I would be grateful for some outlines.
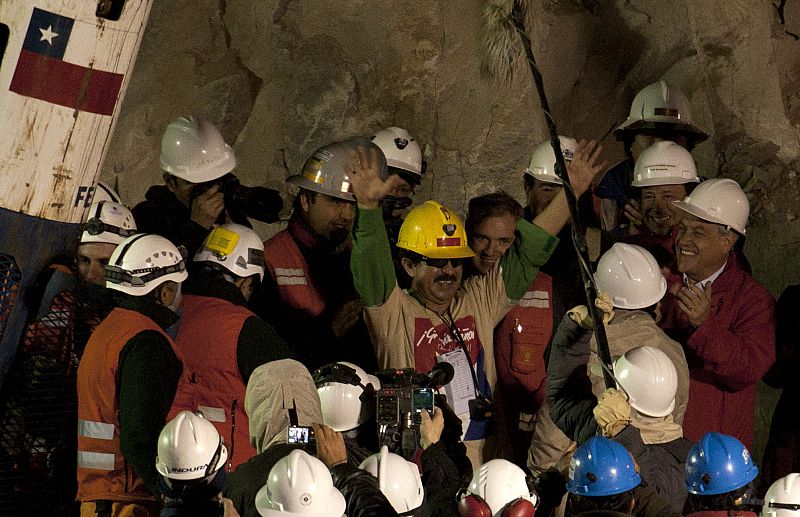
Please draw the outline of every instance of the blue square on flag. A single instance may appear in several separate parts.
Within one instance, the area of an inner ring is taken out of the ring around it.
[[[43,10],[34,7],[23,45],[24,49],[59,60],[63,59],[69,37],[74,23],[73,19]]]

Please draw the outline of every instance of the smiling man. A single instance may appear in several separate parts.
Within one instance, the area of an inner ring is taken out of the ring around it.
[[[476,467],[495,452],[484,446],[491,433],[490,399],[496,382],[492,335],[494,327],[524,294],[558,242],[556,235],[568,219],[566,198],[561,192],[532,223],[522,220],[516,222],[514,244],[500,260],[499,267],[491,267],[486,275],[473,276],[462,283],[463,263],[475,255],[468,245],[463,224],[457,215],[437,202],[429,201],[411,211],[402,225],[398,240],[403,270],[411,279],[411,289],[405,290],[398,288],[380,209],[380,201],[395,185],[395,175],[381,180],[376,155],[363,149],[352,160],[348,171],[357,203],[351,266],[356,287],[366,307],[365,315],[380,366],[384,368],[413,368],[424,373],[443,360],[458,365],[456,383],[469,387],[458,396],[448,392],[448,399],[464,425],[464,439],[470,459]],[[581,142],[568,169],[577,195],[584,192],[603,164],[595,165],[601,149],[592,142]]]
[[[714,431],[733,435],[750,447],[753,441],[756,385],[775,360],[775,333],[774,300],[769,292],[742,268],[733,251],[737,240],[744,235],[749,213],[749,205],[746,195],[735,181],[728,179],[711,179],[701,184],[683,201],[676,201],[672,204],[683,212],[676,241],[676,261],[679,274],[670,278],[670,302],[666,304],[663,328],[675,339],[684,345],[691,376],[689,401],[684,420],[684,429],[687,437],[696,442],[705,432]]]
[[[636,161],[632,186],[640,192],[638,214],[629,209],[632,219],[639,219],[640,223],[631,225],[631,234],[622,240],[627,243],[639,245],[646,248],[664,263],[669,262],[667,255],[672,258],[680,219],[683,212],[674,205],[672,201],[681,201],[691,192],[700,180],[697,174],[695,163],[690,153],[683,147],[671,141],[659,141],[642,152]]]

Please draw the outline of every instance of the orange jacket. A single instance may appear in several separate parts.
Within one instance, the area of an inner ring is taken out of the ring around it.
[[[136,311],[116,307],[92,334],[78,368],[78,501],[105,500],[128,501],[154,500],[154,498],[124,459],[120,449],[120,429],[118,416],[117,379],[120,352],[133,337],[145,330],[154,330],[162,334],[174,349],[174,342],[153,320]]]

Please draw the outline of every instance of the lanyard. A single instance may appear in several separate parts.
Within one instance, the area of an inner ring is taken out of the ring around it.
[[[448,306],[447,313],[448,320],[445,320],[440,314],[439,317],[441,320],[448,328],[449,332],[459,345],[466,357],[470,372],[472,377],[474,390],[476,397],[481,397],[482,395],[479,390],[479,386],[478,381],[469,352],[461,335],[460,331],[457,326]]]

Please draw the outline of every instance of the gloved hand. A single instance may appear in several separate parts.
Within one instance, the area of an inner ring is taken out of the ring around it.
[[[614,388],[607,388],[598,400],[598,404],[593,410],[594,416],[603,433],[604,436],[609,437],[615,436],[631,423],[631,408],[626,395],[621,391]]]
[[[588,308],[584,305],[580,305],[570,309],[567,313],[570,319],[576,323],[582,328],[588,330],[593,330],[594,326],[593,322],[589,314]]]
[[[608,292],[601,291],[599,292],[595,301],[596,308],[601,312],[604,325],[606,325],[614,318],[614,305]]]

